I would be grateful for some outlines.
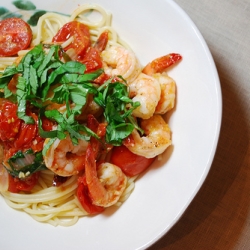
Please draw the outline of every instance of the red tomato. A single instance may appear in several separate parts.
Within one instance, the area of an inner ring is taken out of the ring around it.
[[[14,193],[18,193],[19,191],[16,186],[15,178],[13,177],[9,174],[9,184],[8,191]]]
[[[102,62],[101,58],[100,53],[105,49],[108,42],[108,37],[109,31],[104,31],[100,36],[93,47],[89,47],[86,52],[86,54],[82,57],[84,58],[79,58],[79,61],[86,65],[86,72],[91,72],[96,70],[102,68]]]
[[[12,141],[16,136],[19,131],[21,125],[21,121],[17,116],[17,105],[3,99],[1,99],[0,102],[0,139],[3,141]]]
[[[90,214],[95,214],[100,213],[104,211],[104,208],[96,205],[92,204],[91,198],[89,197],[88,190],[88,186],[87,188],[85,177],[80,177],[78,180],[77,197],[85,211]]]
[[[46,117],[42,117],[42,126],[43,130],[47,131],[51,131],[52,130],[54,125],[55,125],[55,123]]]
[[[38,152],[43,150],[44,144],[45,139],[41,137],[38,135],[37,134],[35,138],[31,143],[31,147],[30,145],[31,149],[35,152]]]
[[[91,45],[89,28],[85,25],[84,24],[77,21],[72,21],[70,22],[65,24],[58,32],[54,37],[52,41],[55,42],[64,42],[70,38],[71,37],[75,38],[74,39],[65,49],[66,50],[73,48],[78,56],[83,56],[85,53],[87,49]]]
[[[16,55],[18,51],[28,48],[31,42],[32,38],[32,31],[30,27],[26,22],[19,18],[8,18],[1,21],[0,22],[0,56],[11,56]]]
[[[104,73],[102,73],[99,77],[94,80],[95,83],[101,85],[106,81],[111,78],[110,77],[110,76]]]
[[[28,114],[31,115],[35,121],[35,123],[33,124],[27,124],[24,122],[22,122],[21,126],[20,131],[17,136],[14,142],[14,147],[19,149],[22,148],[29,148],[31,147],[31,143],[35,138],[37,134],[38,130],[38,126],[37,123],[38,119],[36,115],[33,113]]]
[[[123,172],[127,175],[131,177],[137,175],[141,173],[147,168],[151,165],[155,158],[146,158],[142,156],[137,155],[133,153],[123,145],[121,146],[115,147],[113,148],[110,161],[114,164],[121,168]]]
[[[100,55],[100,54],[97,49],[93,48],[94,47],[89,47],[86,52],[86,53],[83,57],[83,59],[79,59],[80,62],[86,65],[86,73],[95,71],[96,70],[102,68],[102,61]]]
[[[13,193],[18,193],[20,191],[28,191],[32,190],[32,189],[36,184],[39,177],[39,172],[37,172],[27,177],[26,179],[22,180],[18,178],[15,178],[10,175],[9,176],[9,186],[8,190]]]

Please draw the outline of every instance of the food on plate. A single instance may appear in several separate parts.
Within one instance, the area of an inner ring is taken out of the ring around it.
[[[13,17],[14,18],[9,18],[5,19],[0,22],[0,56],[11,56],[15,55],[19,52],[17,51],[23,50],[29,47],[30,44],[32,39],[32,31],[29,25],[24,21],[22,19]]]
[[[6,202],[10,207],[24,211],[38,221],[56,225],[69,226],[75,224],[80,217],[101,213],[109,206],[120,206],[129,196],[133,190],[137,176],[150,166],[156,157],[161,155],[171,144],[171,130],[162,116],[174,107],[176,82],[165,72],[168,68],[181,60],[181,55],[174,53],[153,60],[143,68],[134,52],[119,37],[112,27],[110,15],[101,6],[85,4],[80,6],[69,16],[53,13],[47,13],[40,17],[36,27],[30,28],[28,24],[20,18],[8,19],[0,21],[0,33],[4,38],[0,43],[0,65],[2,73],[0,75],[0,140],[1,144],[0,191]],[[90,13],[98,13],[103,17],[98,22],[88,19]],[[19,37],[24,37],[22,43],[18,42]],[[12,27],[9,22],[15,23]]]

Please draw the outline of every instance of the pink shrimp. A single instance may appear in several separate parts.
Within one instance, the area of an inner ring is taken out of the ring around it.
[[[181,55],[174,53],[172,53],[165,56],[163,56],[154,60],[146,65],[142,72],[152,77],[157,80],[157,81],[160,85],[161,92],[160,99],[155,109],[155,113],[158,114],[164,114],[168,111],[174,107],[175,101],[176,84],[174,80],[170,77],[168,75],[165,71],[166,69],[175,64],[182,59]]]
[[[88,142],[80,139],[78,145],[73,145],[73,144],[69,136],[62,140],[56,139],[50,147],[45,156],[44,155],[44,160],[47,168],[56,174],[62,176],[68,176],[77,175],[80,171],[84,169],[85,153]],[[45,141],[45,145],[50,141],[48,137]]]
[[[99,206],[104,207],[108,207],[114,204],[118,201],[126,187],[127,182],[127,178],[120,168],[113,164],[106,162],[101,164],[96,168],[95,153],[90,142],[86,151],[85,166],[85,170],[86,182],[88,189],[89,195],[91,199],[93,204]]]
[[[148,75],[152,75],[155,73],[161,73],[169,67],[176,63],[182,59],[182,56],[179,54],[175,53],[171,53],[169,54],[155,59],[151,62],[146,65],[143,70],[143,73],[145,73]]]

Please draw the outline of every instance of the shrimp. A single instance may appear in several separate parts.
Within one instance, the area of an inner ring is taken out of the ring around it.
[[[156,59],[151,62],[141,71],[139,63],[135,55],[130,51],[122,47],[116,46],[112,46],[102,52],[101,55],[103,61],[105,73],[112,76],[122,75],[127,82],[127,86],[129,87],[129,94],[134,102],[139,101],[141,105],[132,112],[134,116],[144,119],[149,119],[154,113],[159,114],[164,114],[174,107],[175,99],[175,93],[176,89],[174,80],[165,73],[161,73],[167,68],[179,61],[182,57],[178,54],[173,53]]]
[[[160,99],[156,107],[155,112],[157,114],[164,114],[168,111],[172,109],[174,107],[175,101],[176,84],[174,80],[170,77],[168,76],[166,72],[162,72],[165,70],[182,59],[181,55],[173,53],[163,56],[154,60],[148,64],[146,66],[143,70],[144,73],[151,76],[158,81],[160,85],[161,91]]]
[[[113,164],[107,162],[99,164],[98,169],[96,169],[95,154],[92,148],[91,144],[88,145],[86,153],[85,170],[86,181],[89,193],[91,199],[93,204],[99,206],[104,207],[108,207],[114,204],[118,201],[126,187],[127,182],[127,178],[126,176],[119,167]]]
[[[161,91],[160,99],[157,105],[155,110],[155,114],[164,114],[173,108],[175,104],[176,82],[175,84],[175,81],[164,72],[164,73],[161,74],[159,73],[154,74],[153,77],[158,81],[160,85]]]
[[[128,85],[129,87],[129,94],[133,101],[134,102],[138,101],[140,102],[140,106],[136,108],[133,112],[133,115],[140,118],[145,119],[147,119],[151,117],[154,113],[157,105],[160,99],[161,89],[160,90],[160,85],[156,79],[143,73],[141,73],[132,83]]]
[[[133,115],[143,119],[147,119],[151,117],[154,113],[157,105],[160,99],[161,90],[159,82],[151,76],[145,74],[141,72],[141,68],[139,62],[136,57],[134,53],[125,48],[117,46],[112,46],[102,52],[101,54],[103,61],[105,73],[112,76],[122,75],[122,77],[126,80],[129,91],[130,96],[134,102],[139,101],[141,105],[133,111]]]
[[[133,52],[123,47],[113,45],[106,49],[101,52],[101,57],[103,61],[103,64],[105,73],[111,76],[116,76],[120,75],[129,83],[136,79],[136,77],[140,74],[141,70],[140,64],[138,60]]]
[[[78,142],[78,145],[73,145],[73,144],[69,136],[62,140],[56,139],[47,151],[44,159],[46,167],[56,174],[60,176],[68,176],[77,175],[80,171],[84,169],[86,150],[88,142],[80,139]],[[47,138],[44,143],[45,145],[49,142],[50,138]]]
[[[167,147],[171,145],[171,138],[170,140],[171,133],[170,129],[168,125],[164,120],[161,115],[153,115],[151,118],[141,121],[141,127],[144,131],[145,135],[140,136],[137,130],[133,130],[130,138],[124,141],[124,145],[132,152],[135,154],[143,156],[147,158],[152,158],[163,153]]]

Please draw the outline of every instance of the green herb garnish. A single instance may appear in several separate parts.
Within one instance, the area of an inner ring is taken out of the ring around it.
[[[107,122],[106,142],[115,145],[121,145],[123,139],[130,135],[135,128],[142,132],[132,114],[133,110],[141,104],[133,101],[128,97],[128,91],[125,80],[120,77],[119,81],[114,82],[110,79],[101,86],[97,88],[93,83],[95,79],[103,73],[103,69],[90,73],[85,73],[86,66],[80,62],[67,60],[65,63],[60,59],[64,53],[58,45],[50,45],[46,46],[38,45],[25,55],[19,64],[7,67],[0,77],[0,89],[2,89],[5,97],[16,101],[18,108],[17,113],[18,117],[28,124],[34,123],[33,118],[26,113],[27,105],[31,105],[39,110],[39,134],[44,138],[52,138],[45,147],[43,154],[57,138],[64,139],[68,134],[74,144],[77,144],[79,139],[89,140],[90,136],[98,137],[94,132],[89,129],[83,124],[79,124],[75,117],[80,114],[82,109],[87,102],[88,95],[93,95],[94,101],[104,109],[104,116]],[[41,119],[43,115],[57,123],[57,128],[52,131],[43,131]],[[17,90],[15,94],[10,92],[7,86],[12,77],[18,74]],[[46,110],[46,106],[48,102],[61,104],[65,104],[65,112],[60,112],[56,109]]]
[[[117,146],[121,145],[123,140],[131,134],[134,128],[138,129],[140,132],[144,132],[138,126],[136,121],[132,115],[133,110],[139,106],[140,106],[140,102],[134,102],[130,99],[128,95],[128,91],[125,80],[121,76],[119,81],[113,83],[109,80],[99,88],[94,98],[95,102],[104,108],[104,116],[108,124],[106,131],[106,141],[111,144]]]

